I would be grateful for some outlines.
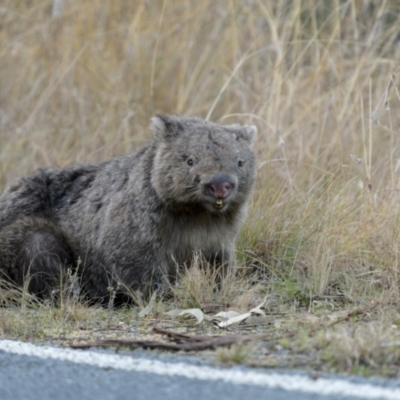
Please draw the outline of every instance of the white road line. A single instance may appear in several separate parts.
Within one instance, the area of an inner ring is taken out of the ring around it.
[[[0,340],[0,350],[9,353],[37,357],[43,359],[47,358],[95,366],[103,368],[110,368],[162,375],[179,376],[191,379],[210,381],[224,381],[231,384],[240,385],[254,385],[291,391],[322,395],[351,396],[364,399],[400,400],[400,388],[388,388],[369,384],[353,383],[340,379],[331,379],[321,378],[314,380],[307,377],[289,374],[267,373],[262,373],[255,371],[242,371],[235,369],[219,369],[211,367],[194,366],[183,363],[171,363],[111,354],[99,353],[92,351],[75,350],[45,346],[41,346],[9,340]]]

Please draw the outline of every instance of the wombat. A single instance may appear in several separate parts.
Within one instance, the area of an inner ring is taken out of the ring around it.
[[[164,290],[180,265],[189,265],[194,253],[199,252],[211,263],[222,268],[234,262],[233,252],[235,239],[246,216],[249,198],[256,175],[255,154],[251,147],[257,135],[256,126],[221,125],[193,117],[158,115],[152,118],[150,128],[155,137],[149,144],[135,152],[93,165],[76,165],[66,168],[40,169],[33,175],[19,179],[18,183],[8,188],[0,198],[0,277],[22,286],[27,278],[29,292],[41,298],[46,297],[57,286],[68,268],[77,271],[84,292],[89,299],[108,301],[111,287],[123,296],[131,290]]]

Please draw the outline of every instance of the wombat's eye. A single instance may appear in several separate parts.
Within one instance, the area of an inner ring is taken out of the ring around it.
[[[194,162],[193,159],[189,158],[187,161],[187,165],[192,166],[193,166]]]
[[[244,163],[242,160],[239,160],[237,164],[239,166],[237,167],[242,167]]]

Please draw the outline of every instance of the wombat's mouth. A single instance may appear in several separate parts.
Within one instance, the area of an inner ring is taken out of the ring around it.
[[[225,210],[229,205],[230,201],[234,198],[236,191],[237,183],[235,178],[225,173],[217,173],[209,179],[203,184],[203,193],[205,197],[211,204],[210,204],[212,208],[211,211],[216,211],[221,212]]]
[[[224,204],[222,199],[217,199],[216,204],[215,202],[215,206],[218,210],[219,209],[223,208]]]
[[[216,199],[216,201],[211,203],[212,209],[213,211],[218,212],[224,211],[228,206],[229,202],[230,201],[224,201],[224,199]]]
[[[209,212],[218,214],[225,211],[229,208],[230,203],[229,199],[216,199],[204,198],[202,202],[202,206],[208,210]]]

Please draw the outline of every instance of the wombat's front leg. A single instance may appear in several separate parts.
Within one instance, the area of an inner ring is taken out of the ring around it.
[[[226,249],[219,252],[218,252],[215,258],[215,266],[223,277],[225,277],[229,269],[233,268],[235,266],[236,262],[233,249],[231,250],[226,250]]]

